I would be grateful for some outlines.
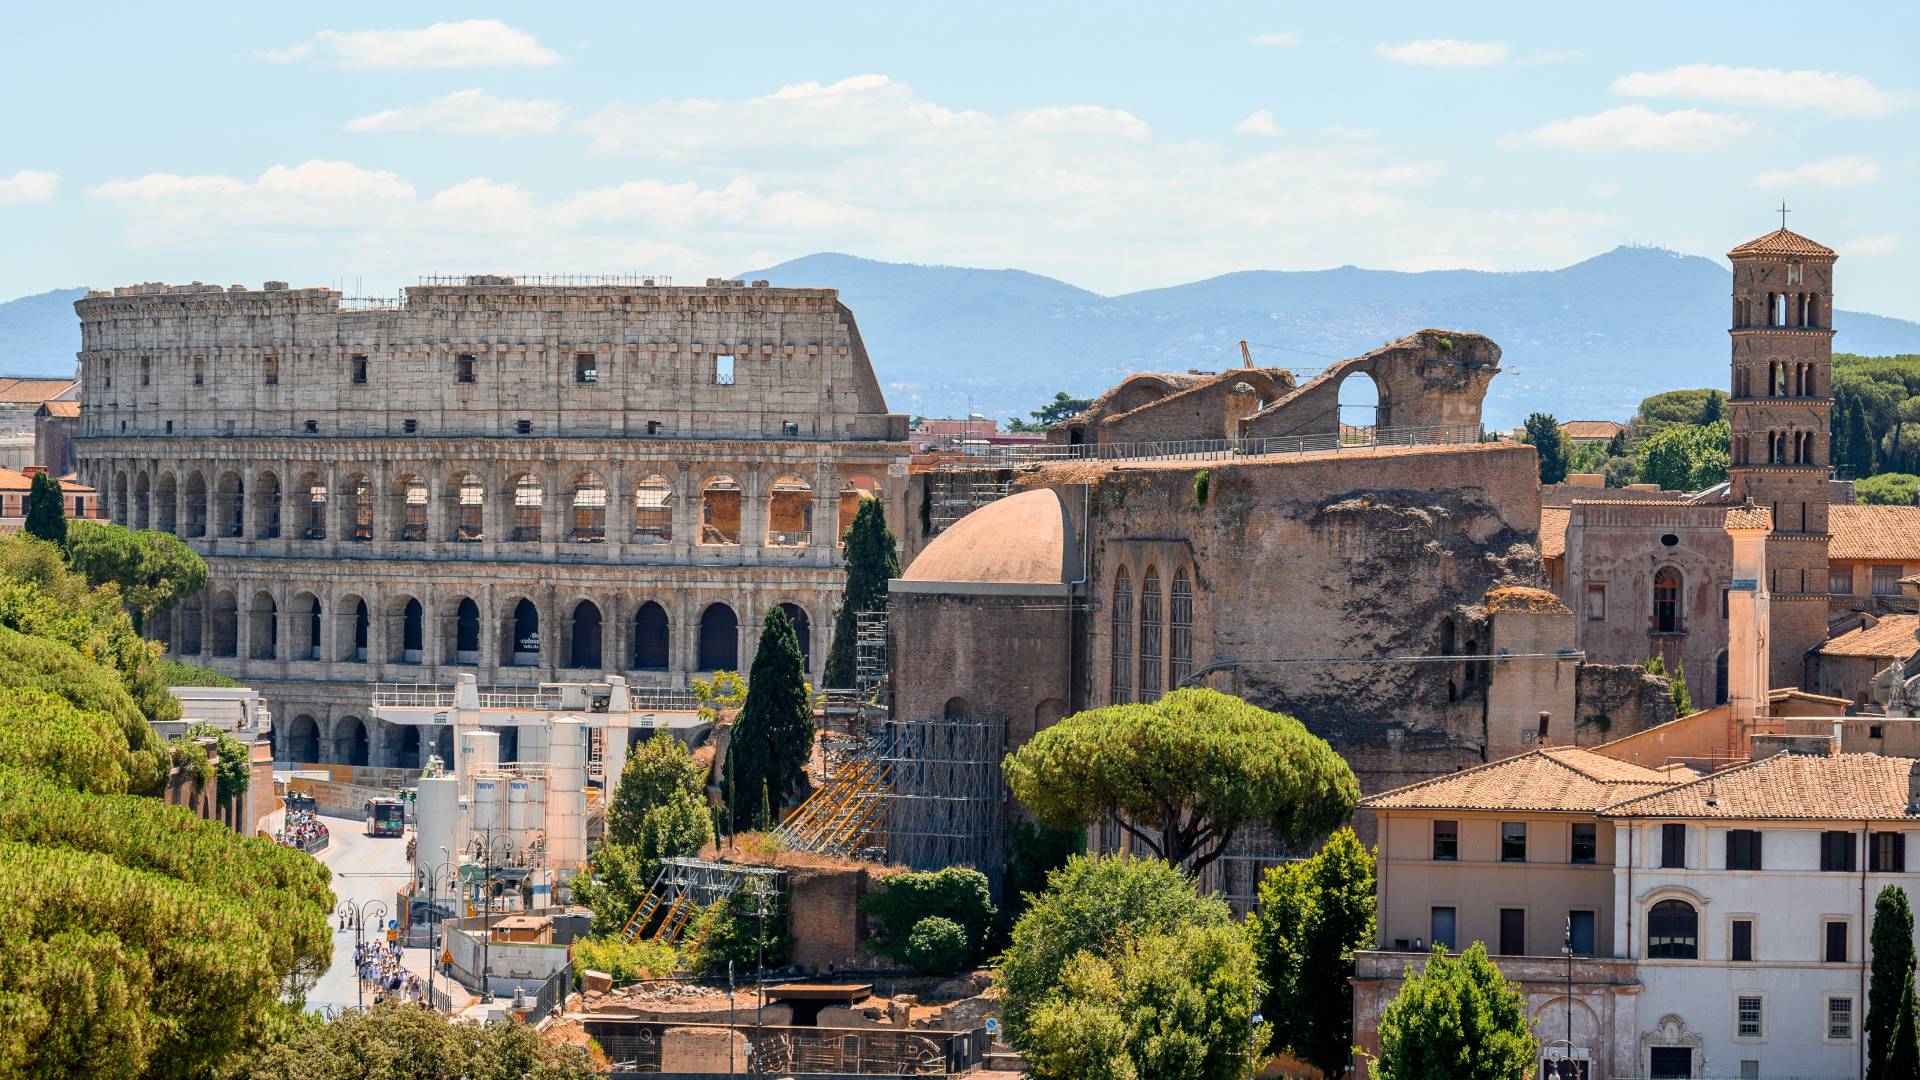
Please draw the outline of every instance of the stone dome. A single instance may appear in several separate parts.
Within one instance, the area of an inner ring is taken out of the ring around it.
[[[935,538],[906,569],[900,580],[907,582],[1061,586],[1077,578],[1077,556],[1073,527],[1064,502],[1054,490],[1043,488],[1016,493],[973,511]]]

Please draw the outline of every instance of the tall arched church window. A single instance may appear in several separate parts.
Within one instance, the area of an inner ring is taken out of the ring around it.
[[[1150,567],[1143,577],[1140,601],[1140,635],[1138,692],[1141,702],[1157,701],[1161,694],[1163,654],[1162,648],[1163,630],[1162,589],[1157,569]]]
[[[1192,637],[1193,603],[1191,580],[1185,568],[1177,570],[1172,583],[1170,605],[1168,682],[1169,689],[1179,689],[1191,673],[1192,663]]]
[[[1112,652],[1110,697],[1112,704],[1124,704],[1132,701],[1132,653],[1133,606],[1130,579],[1127,569],[1122,567],[1115,574],[1111,605],[1111,644]]]

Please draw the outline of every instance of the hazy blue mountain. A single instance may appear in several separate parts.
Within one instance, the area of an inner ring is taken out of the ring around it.
[[[71,305],[86,293],[85,288],[55,290],[0,303],[0,375],[30,375],[72,377],[76,368],[76,353],[79,347],[79,324]]]
[[[1307,373],[1425,326],[1484,332],[1503,347],[1505,373],[1492,384],[1487,423],[1511,427],[1536,408],[1572,418],[1624,418],[1648,394],[1679,387],[1727,385],[1729,273],[1714,261],[1658,249],[1622,247],[1558,270],[1502,273],[1472,271],[1390,272],[1349,267],[1309,272],[1244,271],[1177,286],[1108,297],[1028,272],[888,263],[828,252],[741,274],[783,285],[836,287],[855,312],[893,409],[926,415],[957,415],[968,407],[998,418],[1025,414],[1059,390],[1096,394],[1133,370],[1215,370],[1239,364],[1238,340],[1254,342],[1254,362]],[[70,304],[83,290],[59,290],[0,304],[0,374],[71,374],[79,330]],[[1842,310],[1836,349],[1867,354],[1920,352],[1920,323]],[[1847,269],[1841,264],[1840,291],[1844,302]]]
[[[926,414],[958,414],[971,396],[978,411],[994,416],[1023,415],[1059,389],[1093,394],[1135,369],[1214,370],[1239,364],[1238,340],[1251,341],[1256,364],[1290,367],[1303,374],[1426,326],[1478,331],[1501,343],[1505,373],[1492,384],[1488,424],[1509,427],[1537,408],[1570,418],[1625,418],[1643,397],[1667,388],[1727,385],[1729,272],[1711,260],[1656,249],[1622,247],[1559,270],[1523,272],[1440,271],[1405,273],[1346,268],[1310,272],[1244,271],[1168,288],[1105,297],[1030,273],[884,263],[838,254],[817,254],[742,275],[784,285],[836,286],[855,312],[894,409]],[[1836,349],[1864,353],[1920,352],[1920,323],[1842,310]]]

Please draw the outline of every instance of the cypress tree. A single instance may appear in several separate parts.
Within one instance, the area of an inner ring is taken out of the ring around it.
[[[63,488],[58,479],[43,471],[33,476],[26,506],[24,531],[34,537],[64,545],[68,526],[64,514]]]
[[[762,818],[775,823],[784,798],[803,783],[805,766],[811,754],[815,730],[798,641],[790,617],[778,606],[767,611],[749,677],[747,696],[733,726],[726,764],[727,785],[735,800],[729,809],[735,830]],[[759,806],[745,805],[755,792],[759,792]]]
[[[863,499],[845,538],[845,555],[848,575],[842,603],[836,614],[833,636],[823,674],[824,686],[838,690],[855,686],[856,614],[861,611],[885,611],[887,604],[887,581],[900,575],[894,537],[887,525],[883,507],[879,499]]]
[[[1883,1062],[1870,1058],[1869,1069],[1876,1063],[1880,1066],[1877,1076],[1884,1080],[1912,1080],[1920,1075],[1920,1036],[1916,1036],[1915,995],[1913,976],[1909,973],[1903,984],[1898,1017],[1887,1056]],[[1869,1076],[1877,1075],[1870,1071]]]
[[[1850,454],[1849,464],[1853,466],[1856,478],[1872,475],[1876,442],[1873,436],[1862,404],[1857,397],[1853,402],[1849,411],[1847,444]]]
[[[1866,1078],[1873,1080],[1898,1075],[1883,1072],[1903,1007],[1909,1014],[1904,1022],[1911,1023],[1911,1000],[1902,1006],[1903,995],[1910,995],[1915,962],[1912,913],[1904,889],[1888,884],[1877,895],[1871,932],[1872,954],[1865,1032],[1868,1042]]]
[[[1538,455],[1540,483],[1555,484],[1563,481],[1567,471],[1570,448],[1554,416],[1536,412],[1528,416],[1525,422],[1525,442],[1534,446]]]

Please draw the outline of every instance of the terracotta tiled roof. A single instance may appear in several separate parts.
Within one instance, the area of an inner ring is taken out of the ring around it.
[[[1782,228],[1735,247],[1728,253],[1730,257],[1754,255],[1799,255],[1831,258],[1837,256],[1835,251],[1784,228]]]
[[[1743,529],[1770,529],[1772,525],[1770,508],[1763,507],[1741,506],[1727,511],[1725,521],[1726,528]]]
[[[0,468],[0,491],[12,492],[17,491],[28,491],[31,487],[31,477],[11,469]]]
[[[1920,561],[1920,506],[1835,504],[1829,509],[1829,558],[1839,560],[1887,560]]]
[[[42,408],[48,416],[55,417],[78,418],[80,410],[80,401],[47,401],[42,404]]]
[[[71,379],[51,379],[8,377],[0,376],[0,402],[37,404],[51,399],[71,390],[77,384]]]
[[[1755,763],[1731,768],[1660,792],[1628,799],[1604,810],[1605,817],[1675,817],[1731,819],[1781,819],[1827,821],[1920,821],[1920,814],[1908,814],[1909,777],[1916,759],[1868,754],[1815,755],[1779,753]]]
[[[1564,436],[1570,439],[1610,440],[1616,435],[1625,431],[1625,425],[1617,421],[1605,420],[1568,420],[1559,425]]]
[[[1542,557],[1547,559],[1565,557],[1566,535],[1571,513],[1571,508],[1542,507],[1539,531],[1539,546]]]
[[[1858,628],[1830,639],[1813,651],[1825,656],[1882,658],[1908,657],[1920,648],[1914,632],[1920,627],[1920,615],[1893,614],[1881,617],[1876,626]]]
[[[1630,797],[1656,791],[1691,777],[1692,773],[1669,774],[1574,747],[1537,750],[1454,774],[1375,795],[1362,801],[1362,805],[1375,809],[1451,809],[1472,810],[1595,811]]]

